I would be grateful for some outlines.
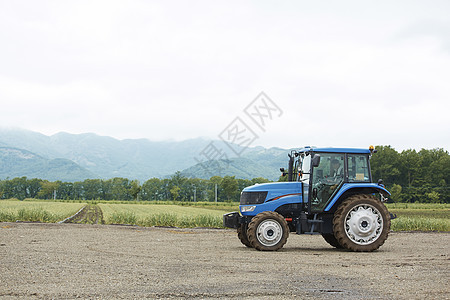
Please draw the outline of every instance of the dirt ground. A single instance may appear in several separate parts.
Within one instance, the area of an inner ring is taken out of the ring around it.
[[[261,252],[242,246],[233,230],[147,228],[138,227],[74,224],[52,224],[0,223],[0,299],[75,299],[135,299],[139,298],[162,299],[174,298],[223,299],[444,299],[450,299],[450,233],[391,233],[387,241],[376,253],[354,253],[333,249],[319,236],[300,236],[291,234],[284,248],[277,252]]]

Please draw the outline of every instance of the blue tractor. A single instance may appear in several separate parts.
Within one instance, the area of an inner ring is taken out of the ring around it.
[[[376,152],[372,145],[367,149],[333,148],[318,148],[306,147],[298,151],[293,150],[289,155],[288,171],[281,167],[282,175],[287,177],[287,181],[253,185],[244,189],[241,194],[239,211],[223,215],[224,226],[237,229],[239,239],[245,246],[264,251],[273,251],[281,249],[286,242],[290,232],[301,234],[320,234],[333,247],[356,251],[370,252],[378,249],[386,240],[390,231],[391,215],[383,203],[390,194],[385,188],[381,180],[373,184],[370,168],[370,157]]]

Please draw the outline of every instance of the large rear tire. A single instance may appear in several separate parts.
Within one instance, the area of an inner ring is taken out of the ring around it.
[[[336,248],[341,249],[343,248],[342,245],[340,245],[338,241],[334,235],[333,233],[323,233],[322,236],[327,243]]]
[[[240,225],[237,230],[239,241],[240,239],[241,243],[247,247],[252,248],[252,246],[249,240],[248,239],[247,232],[248,224],[245,223]]]
[[[252,221],[249,223],[247,233],[248,239],[252,247],[261,251],[275,251],[281,249],[286,242],[289,235],[289,228],[287,223],[283,216],[275,212],[267,211],[259,214],[252,218]]]
[[[362,194],[358,194],[350,197],[341,203],[334,215],[333,222],[333,227],[334,235],[340,245],[344,248],[352,251],[365,252],[370,252],[376,250],[384,243],[388,236],[390,229],[391,222],[389,212],[383,203],[370,195]]]

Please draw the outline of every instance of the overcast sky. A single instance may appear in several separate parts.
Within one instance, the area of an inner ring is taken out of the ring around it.
[[[147,138],[151,140],[181,140],[199,137],[216,139],[238,117],[257,137],[251,144],[268,147],[335,146],[366,147],[372,144],[390,145],[398,150],[442,147],[450,150],[450,1],[119,1],[0,1],[0,127],[20,127],[49,135],[62,131],[73,133],[91,132],[120,138]],[[263,91],[279,109],[265,119],[264,128],[258,127],[243,110]]]

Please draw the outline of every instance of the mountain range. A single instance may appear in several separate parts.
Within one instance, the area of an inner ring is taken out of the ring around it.
[[[116,177],[122,177],[130,179],[137,179],[142,182],[154,177],[163,178],[171,175],[178,171],[187,177],[208,178],[215,175],[223,176],[227,175],[247,179],[262,177],[275,180],[279,177],[279,168],[286,166],[288,149],[276,148],[251,147],[244,148],[234,144],[231,150],[223,141],[199,138],[182,141],[151,141],[147,139],[130,139],[120,140],[110,137],[97,135],[92,133],[72,134],[62,132],[49,136],[37,132],[20,129],[0,129],[0,179],[26,176],[30,178],[39,178],[53,181],[57,180],[73,182],[91,178],[99,178],[106,179]]]

